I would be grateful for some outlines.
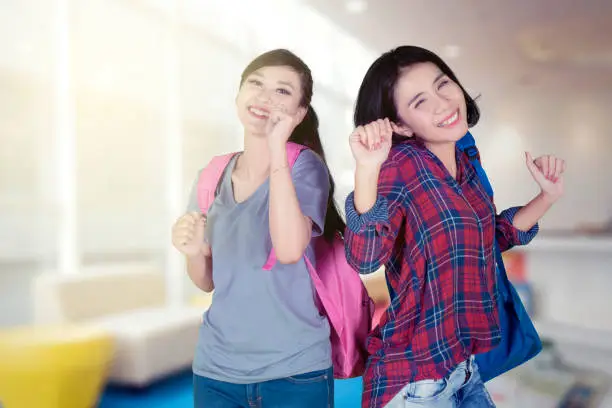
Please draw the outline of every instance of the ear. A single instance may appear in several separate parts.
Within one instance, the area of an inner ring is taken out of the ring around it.
[[[297,109],[296,116],[297,122],[298,124],[302,122],[306,115],[308,110],[308,107],[300,107]]]
[[[400,125],[393,122],[391,122],[392,129],[394,133],[404,136],[409,138],[414,136],[414,133],[411,128],[406,125]]]

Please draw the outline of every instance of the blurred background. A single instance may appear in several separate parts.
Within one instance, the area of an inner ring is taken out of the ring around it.
[[[91,377],[91,393],[107,382],[143,387],[171,378],[188,367],[191,342],[179,343],[198,329],[193,324],[210,301],[188,281],[181,258],[170,248],[170,227],[183,210],[195,176],[213,155],[241,149],[242,136],[233,105],[241,71],[251,59],[266,50],[284,47],[296,52],[311,67],[315,81],[314,106],[321,118],[321,133],[330,167],[338,185],[337,199],[341,207],[353,184],[353,160],[347,143],[356,93],[367,68],[379,54],[401,44],[421,45],[442,55],[472,95],[481,95],[482,122],[472,130],[496,192],[497,209],[526,202],[538,192],[524,164],[524,153],[557,155],[567,160],[566,195],[541,222],[541,233],[529,247],[509,253],[506,260],[511,277],[548,345],[535,370],[551,370],[557,380],[538,386],[528,398],[525,384],[509,376],[490,385],[499,406],[612,406],[605,397],[606,372],[612,375],[612,172],[609,165],[612,143],[608,122],[612,100],[612,3],[607,0],[478,1],[474,0],[302,0],[0,0],[0,327],[12,344],[39,338],[39,347],[63,343],[71,329],[86,353],[97,346],[102,367],[109,344],[133,357],[141,352],[137,341],[128,344],[117,339],[138,337],[142,344],[156,343],[140,358],[148,363],[171,350],[188,350],[184,358],[151,367],[116,363],[110,376]],[[101,399],[105,406],[119,407],[121,398],[144,398],[143,393],[125,395],[114,389],[122,397]],[[358,388],[338,392],[355,404]],[[82,323],[95,321],[97,333],[81,332]],[[598,385],[576,391],[575,383]],[[54,330],[33,331],[44,325]],[[3,399],[0,369],[0,406]],[[43,358],[32,358],[33,367]]]

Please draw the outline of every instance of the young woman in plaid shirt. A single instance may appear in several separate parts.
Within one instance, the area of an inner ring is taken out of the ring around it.
[[[345,238],[348,262],[361,273],[368,274],[385,265],[391,305],[368,341],[370,358],[364,377],[363,407],[434,407],[439,408],[494,407],[493,403],[479,375],[473,355],[489,351],[499,343],[500,338],[495,271],[494,244],[496,239],[502,250],[530,242],[538,231],[538,221],[562,194],[565,163],[552,155],[534,159],[526,152],[526,165],[541,190],[527,205],[498,212],[465,154],[455,145],[479,119],[479,110],[449,67],[436,55],[419,47],[403,46],[382,55],[369,69],[360,88],[355,113],[355,130],[349,140],[356,163],[355,190],[346,201],[347,228]]]

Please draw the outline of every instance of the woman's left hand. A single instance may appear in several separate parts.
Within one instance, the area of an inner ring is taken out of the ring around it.
[[[564,194],[564,183],[563,174],[566,168],[565,161],[552,155],[544,155],[539,157],[534,160],[529,152],[526,152],[526,164],[534,179],[541,189],[542,193],[546,196],[553,202],[559,199]]]
[[[295,114],[289,114],[284,107],[281,105],[272,109],[266,125],[266,132],[268,139],[268,144],[270,149],[283,148],[291,135],[293,131],[303,118],[301,114],[300,107]]]

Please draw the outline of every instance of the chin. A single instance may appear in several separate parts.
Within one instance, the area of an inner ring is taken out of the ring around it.
[[[453,129],[453,132],[457,132],[454,135],[453,139],[456,141],[460,140],[463,136],[464,137],[469,130],[467,123],[462,123],[458,125],[457,125],[455,129]]]
[[[255,121],[247,115],[240,115],[239,118],[241,124],[243,128],[247,133],[252,134],[265,133],[265,124],[259,121]]]
[[[265,137],[265,126],[260,125],[262,124],[243,123],[243,126],[246,131],[250,134],[254,136],[258,136]]]

